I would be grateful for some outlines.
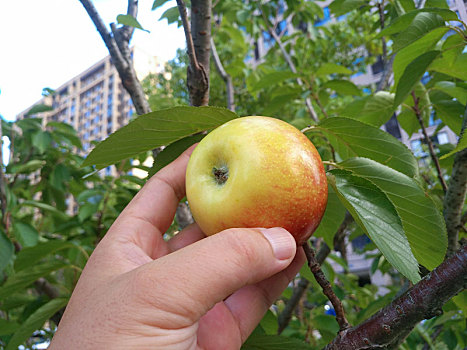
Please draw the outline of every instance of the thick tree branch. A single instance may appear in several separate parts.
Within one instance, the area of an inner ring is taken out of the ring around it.
[[[102,38],[112,58],[112,62],[117,70],[123,85],[131,97],[133,104],[138,115],[149,113],[151,111],[148,102],[141,85],[138,79],[132,63],[131,52],[129,45],[133,31],[133,28],[125,26],[118,28],[112,22],[111,27],[111,34],[107,29],[103,21],[94,6],[90,0],[78,0],[81,2]],[[138,0],[129,0],[127,13],[135,17],[137,13]]]
[[[349,350],[372,349],[391,349],[397,343],[401,336],[408,333],[419,322],[424,319],[428,319],[441,314],[443,305],[467,286],[467,246],[463,246],[457,253],[445,261],[405,293],[368,319],[359,325],[341,332],[331,343],[326,346],[325,350]]]
[[[338,323],[340,328],[340,332],[344,331],[345,329],[349,328],[349,324],[345,316],[345,313],[341,302],[332,289],[330,282],[326,278],[316,258],[313,250],[309,244],[305,243],[303,246],[303,249],[307,258],[308,265],[316,280],[323,290],[323,292],[328,298],[333,306],[336,313],[336,319]]]
[[[448,189],[445,195],[444,202],[444,215],[448,236],[448,245],[447,256],[449,256],[458,249],[459,245],[458,240],[458,231],[463,227],[462,214],[462,210],[466,198],[467,188],[467,147],[465,149],[457,153],[454,158],[453,167]],[[467,137],[467,106],[466,108],[462,126],[461,137]]]
[[[234,89],[232,79],[231,77],[225,70],[218,54],[213,38],[211,36],[211,50],[214,62],[217,70],[219,74],[220,74],[226,85],[227,103],[227,108],[232,111],[235,111],[234,96]]]
[[[447,186],[443,176],[439,161],[436,155],[433,144],[428,134],[422,117],[422,113],[419,107],[419,98],[415,94],[415,90],[411,93],[414,103],[413,110],[416,116],[422,130],[424,136],[426,144],[427,143],[430,155],[437,171],[438,178],[445,194],[447,191]]]

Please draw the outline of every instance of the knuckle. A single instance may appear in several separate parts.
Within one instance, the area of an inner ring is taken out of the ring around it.
[[[249,266],[257,264],[261,257],[261,246],[263,240],[261,236],[256,230],[250,229],[229,229],[225,237],[228,241],[227,243],[232,250],[234,254],[235,261],[243,265],[247,264]]]

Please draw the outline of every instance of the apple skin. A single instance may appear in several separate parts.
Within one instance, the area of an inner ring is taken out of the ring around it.
[[[327,182],[324,168],[318,152],[310,140],[297,129],[284,121],[269,117],[253,116],[234,119],[215,129],[204,138],[194,150],[188,163],[186,175],[186,189],[187,197],[194,219],[206,235],[212,235],[228,228],[241,227],[283,227],[293,235],[298,245],[303,244],[317,228],[325,211],[327,203]]]

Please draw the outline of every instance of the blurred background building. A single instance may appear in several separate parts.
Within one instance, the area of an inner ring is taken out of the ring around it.
[[[64,122],[74,127],[83,144],[83,155],[88,153],[92,145],[91,141],[100,141],[121,127],[127,124],[135,112],[130,96],[122,85],[119,75],[112,62],[111,57],[107,56],[84,71],[63,84],[51,93],[27,108],[17,116],[17,120],[32,117],[42,117],[44,125],[51,121]],[[141,82],[149,73],[160,72],[163,68],[162,63],[155,57],[147,54],[137,47],[133,47],[131,52],[136,73]],[[37,105],[51,106],[52,110],[31,115],[30,110]],[[105,171],[110,174],[110,167]]]

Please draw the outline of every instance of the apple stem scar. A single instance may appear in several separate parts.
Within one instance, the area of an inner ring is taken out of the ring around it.
[[[212,172],[214,176],[215,180],[218,185],[223,185],[227,180],[229,176],[229,172],[227,166],[222,166],[218,168],[217,167],[213,167]]]

